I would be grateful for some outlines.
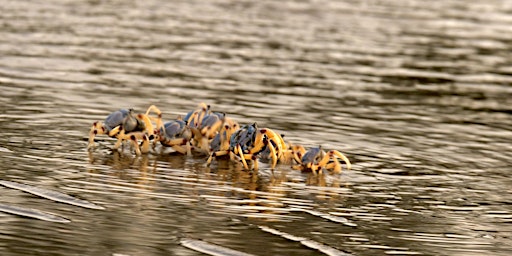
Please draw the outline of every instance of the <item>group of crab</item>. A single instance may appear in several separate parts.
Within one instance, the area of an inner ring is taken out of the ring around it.
[[[135,113],[133,109],[122,109],[112,113],[102,122],[98,121],[93,123],[89,133],[89,149],[94,148],[94,139],[96,135],[105,134],[118,140],[114,146],[115,151],[125,143],[130,143],[137,155],[144,154],[156,149],[158,141],[163,147],[172,147],[177,153],[190,155],[197,153],[208,156],[207,166],[215,159],[227,159],[242,164],[245,170],[258,170],[258,161],[269,161],[273,170],[278,163],[291,165],[293,169],[307,172],[320,173],[324,170],[334,173],[341,173],[343,161],[346,165],[347,170],[351,168],[351,164],[347,157],[336,150],[325,151],[320,147],[316,147],[306,150],[303,146],[285,142],[283,136],[268,128],[259,128],[256,123],[241,126],[223,113],[211,111],[210,106],[204,103],[200,103],[195,110],[191,111],[182,117],[163,123],[162,118],[162,112],[154,105],[150,106],[145,113]]]

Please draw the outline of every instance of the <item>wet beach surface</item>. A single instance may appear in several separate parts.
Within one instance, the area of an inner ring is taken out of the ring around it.
[[[57,222],[24,217],[10,213],[0,213],[0,255],[204,255],[198,247],[218,246],[253,255],[508,255],[512,254],[512,5],[507,1],[293,1],[8,1],[0,5],[0,153],[1,206],[15,206],[47,212],[69,221]],[[111,151],[114,140],[99,136],[96,150],[87,152],[89,126],[117,109],[130,107],[142,112],[155,103],[163,112],[163,120],[171,120],[195,108],[200,101],[244,124],[255,122],[284,134],[286,139],[310,147],[318,146],[343,152],[352,162],[354,168],[339,175],[312,175],[295,171],[283,164],[273,171],[262,161],[258,173],[245,171],[228,162],[219,161],[206,168],[204,156],[189,157],[171,154],[137,156],[127,148],[121,152]],[[47,191],[55,191],[91,202],[103,210],[70,203],[71,199],[58,202],[45,191],[43,198],[16,188],[18,183]]]

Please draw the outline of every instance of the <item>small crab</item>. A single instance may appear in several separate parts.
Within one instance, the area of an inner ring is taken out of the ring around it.
[[[259,153],[262,152],[268,148],[270,153],[270,158],[272,158],[272,169],[274,169],[280,156],[283,152],[282,148],[284,143],[281,136],[267,128],[262,129],[258,129],[257,124],[255,123],[251,125],[246,125],[235,131],[229,138],[229,148],[213,151],[207,161],[208,166],[214,158],[221,157],[229,154],[231,160],[237,159],[241,161],[245,169],[249,170],[251,169],[258,170],[258,163],[257,158]],[[219,138],[221,145],[226,142]]]
[[[210,153],[209,152],[209,142],[218,134],[224,123],[226,118],[224,113],[213,112],[215,113],[209,113],[203,116],[202,120],[195,126],[190,127],[193,134],[194,144],[199,150],[206,154]]]
[[[200,102],[202,103],[199,103],[196,109],[187,113],[187,114],[183,119],[187,124],[190,127],[199,127],[205,115],[209,114],[210,112],[210,106],[205,104],[206,103]]]
[[[294,153],[294,158],[298,163],[297,165],[293,165],[292,168],[297,170],[304,171],[310,171],[314,173],[320,172],[324,169],[331,171],[335,173],[341,173],[342,167],[341,163],[338,159],[343,160],[346,164],[347,169],[351,169],[351,164],[348,158],[340,152],[336,150],[331,150],[326,152],[320,147],[311,148],[306,152],[302,146],[296,146]]]
[[[135,150],[137,155],[149,152],[150,145],[149,140],[153,138],[154,130],[152,121],[155,121],[157,128],[161,127],[161,112],[156,106],[152,105],[148,109],[145,114],[134,114],[133,109],[121,109],[112,113],[106,118],[104,122],[94,122],[89,133],[89,143],[88,148],[90,149],[94,147],[94,139],[96,135],[105,134],[118,139],[113,149],[118,149],[121,145],[123,141],[130,140]],[[157,113],[157,117],[150,117],[149,114],[152,110]],[[140,147],[137,140],[142,140],[142,144]]]
[[[210,144],[217,134],[224,132],[226,126],[230,127],[234,127],[236,122],[227,117],[224,113],[210,111],[210,106],[200,102],[195,110],[188,112],[184,119],[193,134],[192,141],[193,148],[197,151],[206,154],[210,154]]]
[[[226,151],[229,150],[230,144],[230,139],[233,133],[235,133],[239,128],[239,124],[231,119],[225,118],[224,125],[220,130],[213,138],[210,142],[210,152],[222,151]]]
[[[274,169],[278,161],[283,162],[286,155],[284,154],[288,151],[286,149],[288,148],[283,138],[283,136],[268,128],[259,129],[255,139],[257,141],[262,141],[264,147],[261,154],[265,159],[271,159],[272,161],[271,168]]]
[[[165,147],[172,147],[176,151],[182,154],[186,154],[191,155],[191,148],[190,141],[192,137],[192,134],[189,127],[186,124],[186,122],[180,119],[170,121],[163,124],[161,128],[155,131],[155,142],[158,141]]]
[[[207,161],[208,166],[211,162],[213,158],[215,158],[224,156],[229,155],[231,160],[239,160],[242,162],[245,169],[250,169],[247,161],[251,161],[252,164],[255,170],[257,170],[258,166],[256,159],[256,155],[248,152],[253,148],[257,130],[255,122],[253,125],[246,125],[237,130],[230,136],[229,141],[229,148],[226,150],[213,151]]]

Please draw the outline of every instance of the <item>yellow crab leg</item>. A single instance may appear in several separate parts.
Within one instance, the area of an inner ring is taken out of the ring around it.
[[[246,161],[240,145],[237,145],[237,149],[238,153],[241,158],[241,160],[245,169],[248,170],[249,170],[249,168]]]
[[[147,110],[145,114],[148,115],[149,115],[149,113],[153,111],[154,112],[158,115],[161,115],[161,110],[160,112],[159,108],[154,105],[151,105]]]
[[[194,140],[199,141],[203,136],[199,129],[195,127],[191,127],[190,129],[192,132]]]
[[[185,145],[186,151],[187,151],[187,155],[192,155],[190,142],[188,140]]]
[[[254,145],[249,151],[249,153],[253,154],[261,151],[265,145],[263,138],[264,134],[259,131],[258,131],[255,138]]]
[[[147,116],[149,116],[149,113],[152,112],[156,113],[157,114],[157,118],[151,117],[155,122],[158,130],[159,129],[163,126],[163,124],[161,120],[162,113],[161,112],[155,105],[151,105],[147,110],[145,114]]]
[[[269,143],[268,146],[271,152],[272,162],[272,167],[270,168],[274,169],[277,163],[278,157],[275,149],[273,145],[271,144],[273,143]]]
[[[189,117],[187,120],[183,120],[187,122],[186,123],[190,126],[191,126],[191,122],[194,118],[194,116],[198,113],[194,112]]]
[[[147,115],[143,114],[139,114],[138,117],[140,120],[141,118],[145,125],[145,129],[149,135],[155,134],[154,133],[154,128],[152,123],[150,119]]]
[[[347,169],[350,170],[351,168],[351,164],[348,158],[340,152],[336,150],[331,150],[329,153],[334,155],[338,157],[343,160],[346,164],[347,165]]]
[[[286,144],[283,139],[282,136],[276,133],[272,130],[267,128],[266,131],[266,133],[269,139],[270,140],[274,141],[278,148],[279,153],[280,155],[285,147],[286,149]]]
[[[142,132],[134,132],[126,134],[125,135],[123,130],[118,136],[118,139],[120,139],[120,141],[125,140],[130,140],[131,143],[135,150],[137,155],[141,155],[141,153],[145,153],[149,152],[150,146],[149,140],[146,134]],[[140,148],[138,142],[139,139],[143,140],[142,141],[142,145]]]
[[[97,130],[92,127],[91,128],[89,134],[88,147],[86,148],[92,148],[94,145],[94,139],[97,132]]]
[[[219,130],[223,123],[221,120],[218,120],[215,124],[209,127],[205,127],[202,129],[201,130],[201,134],[205,136],[209,139],[212,139],[214,135],[215,135],[218,130],[219,132]]]
[[[208,154],[209,152],[209,146],[208,139],[206,137],[202,137],[199,145],[199,149],[205,154]]]
[[[187,148],[179,145],[173,145],[172,147],[176,152],[180,152],[179,153],[184,155],[188,153],[187,150]]]
[[[308,163],[307,165],[307,169],[309,169],[315,174],[313,175],[317,175],[317,171],[318,169],[322,170],[320,169],[323,167],[318,164]]]
[[[342,168],[341,164],[337,158],[333,158],[333,163],[330,163],[325,166],[325,169],[330,170],[331,170],[335,173],[338,174],[342,172]]]
[[[96,135],[104,134],[105,133],[105,129],[102,122],[94,122],[92,126],[91,127],[89,134],[89,141],[88,148],[90,148],[94,146],[94,139]]]
[[[217,152],[212,152],[207,160],[206,165],[206,166],[210,166],[212,159],[213,161],[213,156],[217,154]]]
[[[226,134],[223,133],[225,132],[221,132],[220,137],[220,142],[221,140],[220,146],[220,150],[228,150],[229,148],[229,141],[230,135],[228,134],[228,130],[226,130]]]
[[[293,157],[297,163],[302,163],[302,159],[301,158],[305,153],[306,151],[304,147],[300,145],[294,145],[296,146],[292,146],[292,151]],[[300,153],[300,158],[299,156]]]
[[[205,115],[207,114],[209,109],[208,105],[207,105],[203,102],[202,102],[198,104],[198,109],[194,112],[196,113],[194,123],[196,126],[200,126],[200,122],[203,120],[204,116]]]
[[[303,166],[299,164],[295,165],[292,165],[292,169],[302,171],[303,170]]]
[[[187,140],[182,138],[177,138],[175,139],[166,139],[162,142],[167,146],[172,146],[170,147],[177,145],[182,145],[186,144]]]
[[[142,139],[141,152],[144,153],[148,153],[150,150],[150,141],[147,135],[147,134],[142,133]],[[137,144],[137,140],[135,140],[136,145]],[[134,137],[136,136],[132,136],[132,138]]]
[[[117,126],[108,132],[108,136],[113,137],[119,133],[120,133],[121,129],[122,131],[122,126],[120,125],[118,126]]]
[[[258,161],[259,160],[255,159],[252,161],[253,165],[253,170],[256,171],[258,170]],[[252,154],[251,156],[251,161],[252,159]]]
[[[207,166],[209,166],[214,157],[227,155],[227,154],[231,153],[230,151],[226,150],[224,151],[222,151],[212,152],[209,157],[207,161]]]
[[[116,129],[117,136],[116,134],[117,141],[114,146],[113,149],[118,149],[121,145],[123,140],[127,138],[126,136],[125,138],[125,133],[124,129],[120,128],[122,126],[118,126],[112,130]],[[110,136],[110,133],[109,134]]]

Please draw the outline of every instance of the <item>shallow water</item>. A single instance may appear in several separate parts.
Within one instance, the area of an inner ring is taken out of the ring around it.
[[[0,212],[0,255],[202,255],[200,248],[211,246],[209,253],[269,255],[505,255],[512,253],[512,142],[512,55],[512,5],[507,1],[310,1],[147,1],[5,1],[0,7],[0,154],[1,180],[66,194],[106,208],[101,210],[61,203],[3,186],[1,204],[52,213],[71,222],[59,223]],[[248,172],[220,160],[207,169],[204,156],[151,155],[137,156],[128,150],[112,152],[113,140],[98,136],[99,146],[92,152],[87,152],[87,135],[92,122],[103,119],[115,109],[131,107],[142,112],[153,103],[162,109],[165,121],[192,110],[201,101],[243,123],[255,122],[284,134],[288,140],[311,147],[319,145],[345,153],[353,163],[353,169],[338,175],[314,176],[292,170],[284,164],[273,171],[263,162],[258,173]]]

